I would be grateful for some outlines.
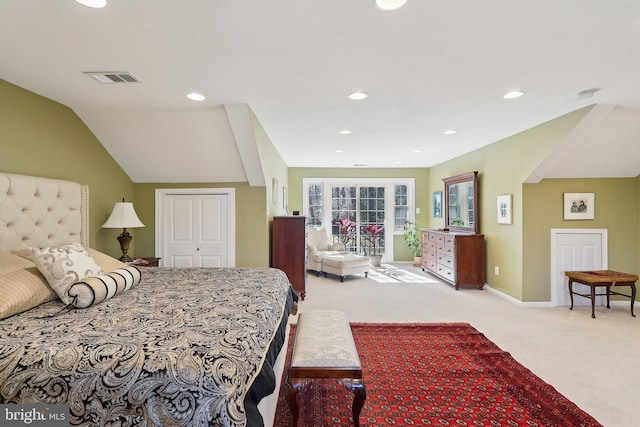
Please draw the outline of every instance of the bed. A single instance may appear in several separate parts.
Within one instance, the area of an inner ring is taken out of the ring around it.
[[[298,298],[281,270],[266,268],[141,268],[139,282],[83,309],[61,301],[45,279],[27,248],[56,248],[79,244],[100,267],[103,275],[119,266],[118,261],[88,247],[88,188],[68,181],[0,173],[0,313],[13,313],[0,320],[0,404],[28,403],[68,404],[71,425],[210,426],[260,426],[264,424],[257,407],[259,401],[274,391],[276,380],[273,366],[284,342],[288,317]],[[9,299],[19,301],[7,309]]]

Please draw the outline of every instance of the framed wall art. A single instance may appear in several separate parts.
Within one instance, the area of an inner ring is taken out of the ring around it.
[[[283,197],[282,206],[286,211],[288,207],[288,191],[286,186],[283,186]]]
[[[278,180],[275,178],[273,178],[272,181],[272,195],[271,193],[272,199],[272,204],[277,204],[278,200]]]
[[[497,220],[498,224],[512,224],[512,197],[511,193],[506,195],[501,195],[497,196]]]
[[[564,193],[564,200],[563,204],[564,212],[564,220],[593,220],[595,217],[595,193]]]
[[[436,218],[441,218],[442,216],[442,191],[435,191],[437,192],[433,192],[433,216]]]

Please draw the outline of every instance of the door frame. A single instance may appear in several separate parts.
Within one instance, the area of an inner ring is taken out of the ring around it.
[[[227,253],[229,267],[235,267],[235,188],[165,188],[165,189],[155,189],[155,252],[157,257],[163,258],[164,229],[163,224],[164,219],[163,215],[164,209],[164,205],[169,195],[226,195],[228,198],[228,208],[227,212],[228,218],[228,238]],[[161,258],[160,265],[163,265]]]
[[[602,248],[601,257],[602,265],[602,269],[608,269],[608,229],[579,229],[559,228],[555,228],[551,230],[551,265],[550,272],[551,278],[550,282],[551,302],[553,307],[557,306],[558,302],[555,290],[557,285],[556,282],[558,276],[556,273],[557,267],[557,259],[556,248],[557,238],[559,234],[598,234],[601,236]]]

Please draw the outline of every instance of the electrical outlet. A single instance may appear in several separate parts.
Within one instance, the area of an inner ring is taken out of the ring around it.
[[[494,269],[494,274],[497,276],[499,276],[500,272],[499,270],[499,266],[495,266]]]

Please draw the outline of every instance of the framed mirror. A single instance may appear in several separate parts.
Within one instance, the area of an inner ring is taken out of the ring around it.
[[[478,195],[479,191],[477,171],[471,172],[450,177],[443,179],[445,187],[444,192],[444,202],[443,209],[445,216],[445,220],[446,228],[452,231],[457,231],[475,233],[479,233],[479,208]]]

